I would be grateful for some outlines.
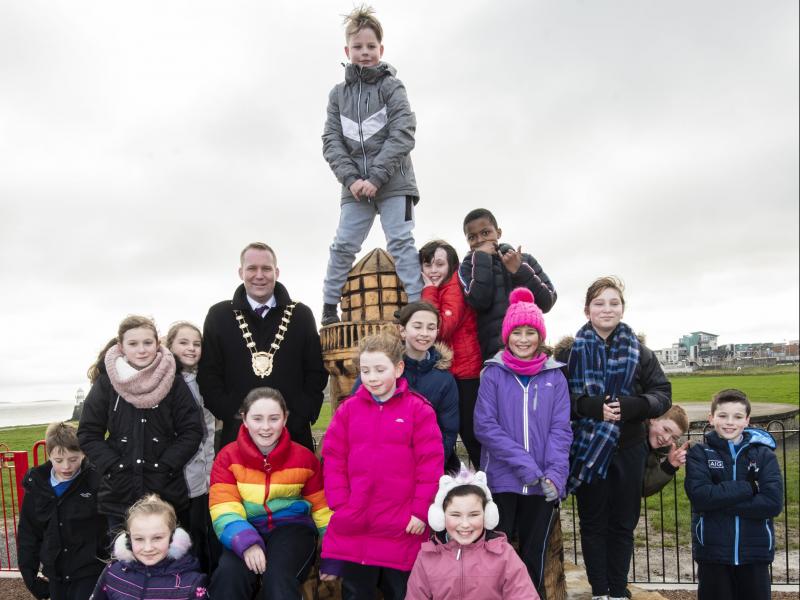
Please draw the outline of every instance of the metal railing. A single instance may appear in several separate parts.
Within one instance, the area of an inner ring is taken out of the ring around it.
[[[643,498],[640,520],[634,535],[634,551],[629,579],[633,583],[696,583],[696,566],[692,558],[691,515],[683,485],[683,467],[669,484],[658,493],[648,498]],[[795,494],[790,508],[789,484],[797,486],[798,442],[798,429],[787,429],[781,421],[772,421],[764,427],[777,441],[776,455],[781,468],[783,480],[784,507],[780,515],[774,519],[776,539],[775,558],[770,568],[772,584],[797,584],[800,580],[800,564],[798,500]],[[565,556],[571,557],[575,564],[582,564],[578,519],[575,499],[572,495],[562,506],[562,522]],[[690,440],[701,440],[704,432],[698,431],[687,434]],[[795,471],[789,482],[789,468]]]

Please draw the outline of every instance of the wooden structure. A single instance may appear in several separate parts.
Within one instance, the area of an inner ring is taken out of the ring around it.
[[[407,303],[407,296],[396,273],[393,258],[383,250],[378,248],[370,252],[355,265],[348,276],[341,299],[341,322],[322,327],[320,334],[324,364],[330,375],[330,400],[334,411],[345,397],[349,395],[357,375],[356,360],[359,341],[365,336],[379,332],[382,328],[393,324],[395,312]]]
[[[390,255],[381,249],[374,249],[355,265],[348,276],[341,300],[341,322],[322,327],[320,334],[324,364],[330,375],[330,399],[333,412],[350,392],[357,376],[356,362],[359,342],[363,337],[378,332],[384,327],[393,325],[396,312],[407,303],[407,297],[396,272],[394,262]],[[547,600],[566,600],[566,593],[560,520],[556,519],[549,538],[544,585]],[[341,598],[339,582],[318,582],[315,570],[304,586],[304,599],[337,600]]]

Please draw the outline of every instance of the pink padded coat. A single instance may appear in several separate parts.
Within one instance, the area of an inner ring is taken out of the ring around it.
[[[402,378],[397,380],[396,394],[384,403],[377,403],[363,385],[338,408],[325,435],[322,452],[325,493],[329,506],[334,512],[323,540],[322,557],[410,571],[420,548],[428,535],[411,535],[404,532],[412,515],[426,523],[428,508],[435,496],[444,461],[442,437],[433,408],[422,396],[408,389],[407,382]]]
[[[539,600],[539,596],[522,561],[507,541],[504,533],[488,531],[483,537],[471,544],[463,546],[452,540],[444,543],[438,538],[424,544],[417,558],[408,582],[406,600],[465,600],[469,599],[492,600]]]

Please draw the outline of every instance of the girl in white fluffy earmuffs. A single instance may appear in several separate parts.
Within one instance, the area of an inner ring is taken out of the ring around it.
[[[198,560],[189,553],[191,542],[188,532],[177,526],[176,513],[170,504],[162,500],[155,494],[149,494],[137,501],[128,511],[125,530],[116,537],[112,553],[113,560],[101,574],[90,600],[128,600],[132,598],[170,600],[182,600],[207,599],[205,574],[201,573]]]
[[[444,475],[440,479],[438,492],[428,512],[428,523],[435,533],[421,548],[408,581],[406,600],[449,600],[459,598],[479,598],[483,600],[539,600],[539,596],[522,561],[508,542],[504,533],[492,531],[499,521],[498,507],[494,503],[483,472],[471,473],[462,465],[460,473],[455,477]]]

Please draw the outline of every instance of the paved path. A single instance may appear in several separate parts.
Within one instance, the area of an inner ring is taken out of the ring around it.
[[[779,403],[752,403],[751,423],[766,423],[773,419],[785,420],[797,417],[799,410],[797,406],[791,404]],[[710,406],[710,402],[682,402],[680,404],[686,411],[693,429],[697,427],[701,427],[707,422]]]

